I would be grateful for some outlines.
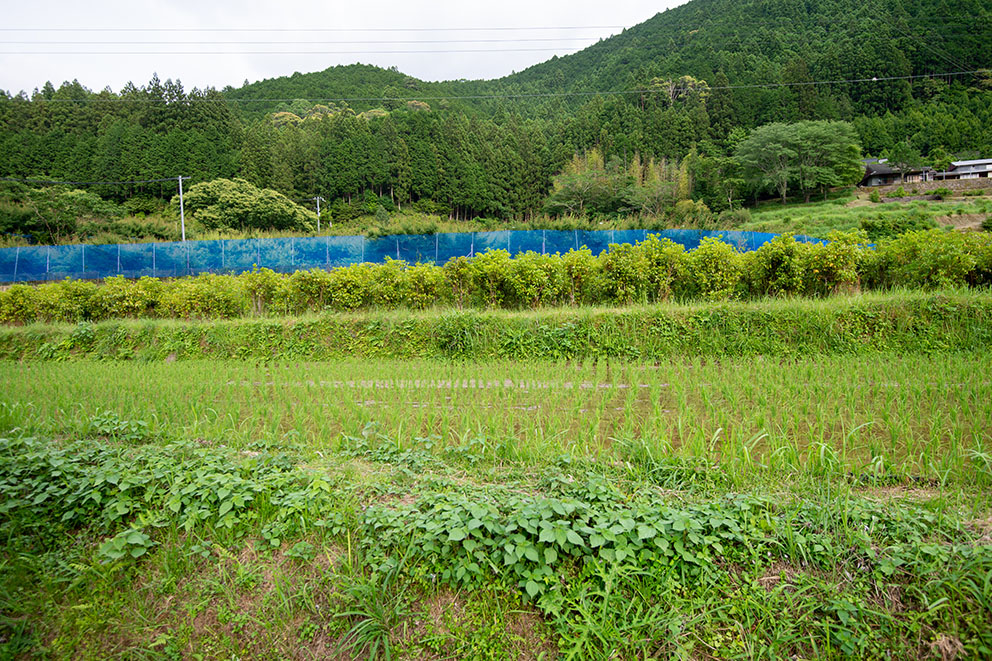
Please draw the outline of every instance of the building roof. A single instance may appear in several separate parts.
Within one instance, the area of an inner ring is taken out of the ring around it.
[[[955,161],[950,164],[955,168],[957,167],[974,165],[983,164],[988,164],[992,163],[992,158],[988,158],[984,159],[969,160]]]
[[[876,163],[870,163],[866,164],[866,176],[889,175],[896,175],[901,174],[899,170],[892,167],[885,162],[880,162]],[[918,168],[911,168],[904,173],[919,173],[934,170],[929,166],[923,166]]]

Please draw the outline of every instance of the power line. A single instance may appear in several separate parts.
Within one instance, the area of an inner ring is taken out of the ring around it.
[[[62,181],[1,177],[0,181],[30,184],[55,185],[126,185],[152,183],[175,182],[177,177],[143,180],[121,181]],[[187,179],[190,177],[183,177]]]
[[[0,55],[366,55],[389,54],[426,54],[477,53],[575,51],[582,49],[575,47],[564,47],[560,48],[522,48],[500,49],[466,49],[416,50],[328,51],[307,50],[297,51],[166,51],[0,51]]]
[[[499,39],[464,39],[398,40],[312,41],[286,40],[272,41],[158,41],[49,41],[40,42],[35,40],[25,41],[4,41],[2,45],[35,45],[42,46],[65,45],[92,45],[97,46],[114,45],[261,45],[306,44],[413,44],[462,43],[511,43],[534,42],[576,41],[600,39],[598,35],[592,36],[564,37],[519,38]]]
[[[524,26],[512,27],[508,26],[494,27],[389,28],[24,28],[0,28],[0,32],[346,32],[432,32],[503,31],[548,30],[620,29],[625,29],[629,26],[617,25],[591,26]]]

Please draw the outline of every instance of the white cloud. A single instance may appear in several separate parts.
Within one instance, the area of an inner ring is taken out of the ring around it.
[[[306,2],[279,4],[270,0],[191,2],[184,0],[115,0],[97,3],[68,2],[20,3],[6,9],[0,49],[0,75],[0,88],[14,93],[75,79],[92,90],[110,86],[116,92],[128,81],[144,85],[156,71],[161,79],[180,78],[185,87],[240,85],[246,79],[250,81],[324,69],[331,66],[359,62],[397,69],[425,80],[495,78],[574,51],[567,47],[583,47],[620,30],[614,29],[554,30],[451,30],[457,28],[604,26],[631,26],[685,0],[669,0],[660,4],[641,0],[607,3],[585,0],[534,2],[515,0],[487,3],[441,0],[433,2],[405,2],[385,0],[376,3]],[[309,54],[202,54],[221,51],[325,51]],[[367,51],[443,50],[494,50],[478,53],[371,53]],[[90,54],[32,55],[22,53],[39,51],[120,53],[103,55]],[[482,41],[509,39],[551,39],[555,41]],[[277,42],[227,45],[219,42]],[[43,28],[49,31],[26,31],[9,28]],[[349,54],[331,54],[326,51],[363,51]],[[151,42],[196,42],[187,44],[156,44]],[[559,49],[513,52],[512,49],[552,49]],[[577,41],[562,41],[574,37],[588,37]],[[401,41],[440,42],[413,44]]]

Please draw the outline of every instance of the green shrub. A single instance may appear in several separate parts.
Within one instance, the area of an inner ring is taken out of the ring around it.
[[[940,187],[932,191],[932,195],[941,200],[943,200],[953,196],[953,192],[948,188],[944,187]]]
[[[235,276],[208,274],[201,274],[196,276],[175,281],[169,284],[161,296],[159,306],[164,316],[191,319],[226,319],[244,316],[249,310],[249,299],[242,281]]]
[[[356,310],[370,305],[372,298],[372,272],[375,266],[368,263],[361,263],[335,269],[330,272],[329,288],[331,307],[337,310]]]
[[[476,256],[469,261],[469,272],[471,280],[472,290],[485,306],[495,308],[501,307],[507,302],[513,302],[514,288],[510,278],[510,254],[505,250],[489,250]]]
[[[828,234],[828,244],[812,244],[805,254],[804,275],[805,279],[803,290],[806,294],[824,296],[842,291],[853,292],[859,290],[861,285],[860,269],[864,256],[876,253],[866,247],[866,235],[862,231],[842,232],[835,231]]]
[[[518,307],[528,307],[535,309],[543,306],[559,304],[568,286],[568,276],[560,257],[556,255],[544,255],[532,251],[528,251],[511,260],[509,278],[513,304]]]
[[[873,203],[881,203],[882,199],[880,194],[878,190],[872,190],[869,195],[869,200]]]
[[[921,211],[914,209],[907,213],[895,215],[879,215],[876,219],[867,218],[860,221],[861,229],[866,232],[868,240],[874,242],[888,238],[892,238],[908,232],[937,228],[937,223]]]
[[[289,277],[289,288],[293,311],[298,313],[308,311],[321,311],[330,304],[332,299],[331,285],[332,276],[327,270],[316,268],[314,269],[297,271]]]
[[[407,299],[407,265],[405,261],[392,259],[387,257],[385,263],[372,267],[371,280],[370,299],[371,305],[388,308],[396,307]]]
[[[966,249],[975,259],[975,265],[968,277],[968,283],[972,286],[987,286],[992,285],[992,235],[980,233],[968,233],[963,235]]]
[[[977,266],[977,259],[969,250],[969,245],[963,234],[938,230],[910,232],[885,243],[878,249],[886,255],[890,284],[900,286],[933,287],[953,287],[967,285],[969,273]]]
[[[22,284],[15,284],[0,292],[0,323],[9,324],[25,324],[35,321],[38,317],[38,288]]]
[[[470,259],[464,256],[452,258],[443,266],[446,280],[450,286],[452,299],[459,308],[463,308],[466,304],[470,302],[470,297],[472,286],[472,273],[470,267]]]
[[[281,276],[271,269],[267,268],[260,268],[255,265],[251,271],[243,273],[239,276],[243,286],[250,299],[252,311],[257,315],[265,314],[271,307],[275,299],[276,293],[279,288],[279,281]]]
[[[742,280],[744,263],[742,255],[737,249],[715,237],[708,237],[703,239],[698,248],[689,252],[688,269],[691,276],[691,292],[703,298],[714,300],[734,298],[738,295],[738,286]]]
[[[748,209],[740,208],[735,209],[727,209],[720,213],[717,220],[718,229],[737,229],[746,225],[752,221],[751,213]]]
[[[585,305],[599,303],[602,296],[601,291],[603,284],[602,262],[594,256],[590,250],[584,246],[578,250],[571,250],[561,257],[565,280],[565,292],[570,305]]]
[[[38,285],[38,320],[46,322],[68,322],[73,323],[93,318],[91,300],[99,287],[94,283],[66,278],[62,281]]]
[[[156,308],[164,288],[164,283],[158,279],[145,276],[137,280],[129,280],[122,276],[114,276],[106,279],[94,293],[91,299],[90,316],[94,319],[99,319],[152,317],[156,315]]]
[[[451,301],[451,289],[445,268],[431,264],[423,264],[419,263],[407,269],[407,304],[413,309],[423,309]]]
[[[796,242],[792,234],[785,234],[774,238],[746,256],[745,261],[747,267],[748,289],[754,294],[775,296],[784,295],[797,295],[803,293],[806,280],[806,272],[810,245]]]
[[[715,225],[713,213],[711,211],[703,201],[682,200],[677,202],[673,210],[673,223],[681,227],[699,229],[712,229]]]
[[[672,296],[674,288],[679,288],[679,293],[684,294],[684,285],[688,272],[688,256],[683,246],[665,238],[659,240],[656,235],[649,235],[646,240],[638,244],[638,248],[644,256],[647,297],[652,301],[666,301]]]
[[[604,279],[605,293],[611,303],[625,305],[645,299],[648,283],[647,273],[648,269],[647,259],[644,251],[630,244],[609,244],[609,252],[599,255]]]

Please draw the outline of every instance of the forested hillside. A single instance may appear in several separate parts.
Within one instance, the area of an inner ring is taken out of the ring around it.
[[[606,168],[627,169],[635,162],[646,166],[633,179],[657,171],[687,198],[718,211],[775,189],[743,176],[729,158],[754,128],[773,122],[836,120],[852,123],[864,155],[880,155],[903,142],[933,160],[992,154],[992,75],[985,68],[992,66],[992,7],[980,0],[865,3],[855,0],[693,0],[573,55],[554,59],[499,80],[428,83],[391,70],[364,65],[338,67],[221,90],[185,90],[180,82],[157,79],[116,92],[93,92],[77,82],[44,86],[29,95],[0,94],[0,176],[78,181],[128,181],[190,175],[192,183],[238,177],[301,202],[320,194],[336,216],[411,204],[424,211],[462,217],[520,218],[545,209],[554,178],[575,156],[596,148]],[[96,193],[119,202],[139,196],[168,199],[176,190],[168,183],[94,187]],[[723,182],[734,183],[729,196]]]

